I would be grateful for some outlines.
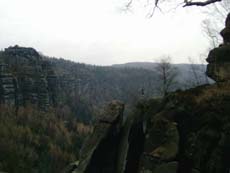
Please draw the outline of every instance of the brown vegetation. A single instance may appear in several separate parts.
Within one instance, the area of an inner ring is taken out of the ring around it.
[[[83,136],[89,132],[88,127],[84,130],[84,125],[79,126],[74,119],[70,121],[67,119],[57,118],[61,116],[56,115],[54,110],[50,110],[46,112],[39,111],[33,107],[19,108],[17,115],[13,107],[1,105],[0,110],[0,170],[12,173],[29,172],[27,173],[40,172],[61,172],[69,163],[78,159],[78,154],[82,141]]]

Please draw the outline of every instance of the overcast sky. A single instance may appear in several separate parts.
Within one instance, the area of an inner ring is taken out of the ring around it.
[[[203,16],[198,8],[178,8],[174,13],[161,13],[157,11],[152,18],[146,18],[147,10],[140,5],[128,14],[121,10],[124,5],[125,0],[0,0],[0,48],[2,49],[15,44],[28,47],[33,47],[44,54],[49,56],[74,60],[74,61],[100,65],[106,65],[138,61],[151,61],[163,55],[172,55],[174,63],[186,63],[188,56],[196,58],[208,48],[208,42],[202,32],[201,23]]]

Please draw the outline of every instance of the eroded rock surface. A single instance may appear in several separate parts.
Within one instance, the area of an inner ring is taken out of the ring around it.
[[[1,65],[0,63],[0,102],[6,104],[14,105],[16,101],[15,97],[16,95],[17,88],[15,79],[11,73],[7,72],[7,65],[2,63]]]
[[[117,162],[119,147],[119,140],[121,133],[122,122],[123,118],[124,104],[118,101],[113,101],[108,105],[103,114],[98,120],[94,128],[94,132],[89,136],[84,145],[81,151],[79,166],[74,165],[79,168],[71,170],[68,172],[81,173],[115,173],[116,171]]]
[[[207,67],[207,75],[211,78],[218,82],[225,81],[229,81],[230,79],[230,13],[227,18],[225,23],[225,27],[221,32],[221,36],[223,37],[224,43],[217,48],[216,48],[211,51],[210,52],[208,56],[207,61],[209,63]]]
[[[228,15],[225,22],[225,28],[220,32],[222,33],[220,33],[223,38],[224,42],[224,44],[229,44],[230,42],[230,14],[228,14]]]
[[[35,49],[31,48],[27,48],[16,46],[7,48],[1,55],[0,60],[0,97],[1,103],[5,104],[9,104],[17,106],[21,106],[31,104],[37,105],[39,107],[44,110],[48,108],[51,105],[55,105],[57,101],[58,84],[57,77],[48,61],[44,60]]]
[[[128,115],[125,123],[120,123],[119,115],[121,111],[114,111],[120,109],[113,109],[109,115],[117,115],[115,116],[109,116],[105,119],[100,119],[96,125],[94,133],[86,142],[81,152],[80,165],[74,172],[78,173],[156,173],[205,173],[209,172],[216,173],[224,173],[229,171],[230,149],[230,137],[229,133],[230,121],[230,87],[228,83],[224,82],[208,86],[203,86],[185,91],[180,91],[169,94],[164,100],[153,100],[141,101],[136,107],[132,114]],[[122,108],[124,106],[117,106]]]

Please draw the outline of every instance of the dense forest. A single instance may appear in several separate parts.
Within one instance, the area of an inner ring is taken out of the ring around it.
[[[7,106],[1,106],[0,109],[0,150],[0,170],[14,173],[19,172],[23,173],[41,172],[62,172],[67,165],[77,159],[79,154],[79,149],[86,135],[90,133],[90,128],[81,123],[79,123],[73,118],[67,117],[68,113],[63,110],[54,109],[44,112],[30,106],[23,108],[21,107],[16,114],[14,108]],[[66,117],[63,119],[63,114]]]

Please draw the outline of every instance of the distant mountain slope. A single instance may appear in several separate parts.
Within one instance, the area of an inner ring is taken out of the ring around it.
[[[73,81],[69,83],[75,83],[75,92],[81,97],[90,101],[93,105],[97,105],[109,101],[113,99],[118,99],[128,103],[132,102],[132,100],[141,95],[141,89],[144,88],[146,96],[148,97],[157,95],[157,91],[154,90],[153,87],[158,85],[157,81],[155,80],[156,74],[146,69],[126,68],[116,68],[109,66],[104,67],[102,66],[97,66],[82,64],[77,63],[62,59],[49,58],[48,60],[50,61],[53,67],[56,74],[62,78],[66,80]]]
[[[188,88],[203,84],[209,82],[213,82],[211,79],[207,78],[206,74],[205,73],[206,69],[206,65],[200,64],[172,64],[173,67],[177,68],[177,69],[179,73],[177,77],[177,79],[181,84],[182,85],[188,87]],[[113,67],[120,68],[132,68],[145,69],[154,71],[158,65],[158,63],[148,62],[128,62],[130,63],[120,64],[114,64]],[[188,83],[189,81],[189,85]]]

